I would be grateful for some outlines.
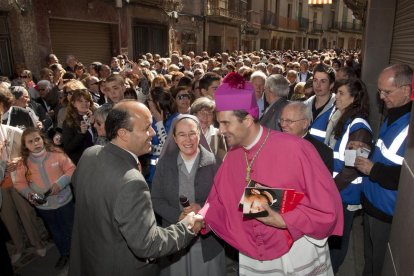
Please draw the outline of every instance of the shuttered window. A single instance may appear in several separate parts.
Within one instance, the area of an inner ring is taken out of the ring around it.
[[[413,29],[414,1],[412,0],[399,0],[397,4],[394,27],[393,37],[391,50],[390,64],[401,63],[405,63],[414,66],[414,27]]]
[[[109,64],[111,56],[111,31],[110,24],[89,22],[63,20],[51,19],[49,24],[53,53],[57,55],[60,60],[64,64],[67,55],[71,54],[78,58],[79,61],[86,65],[94,61],[99,61],[106,64]]]

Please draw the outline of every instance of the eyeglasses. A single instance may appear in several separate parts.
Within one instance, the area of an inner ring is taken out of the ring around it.
[[[24,79],[29,77],[27,76],[20,76],[20,78],[24,78]]]
[[[180,94],[182,95],[178,95],[177,98],[179,100],[188,99],[189,100],[190,99],[190,95],[188,94]]]
[[[287,125],[291,125],[293,123],[303,120],[305,120],[305,118],[300,119],[296,120],[282,119],[281,117],[279,120],[278,118],[278,122],[281,126],[284,122]]]
[[[211,111],[205,110],[201,110],[196,113],[200,116],[212,117],[213,116],[213,112]]]
[[[90,83],[90,85],[98,85],[98,82],[94,82],[96,83]]]
[[[387,97],[394,92],[404,86],[408,85],[410,84],[405,84],[400,86],[399,86],[392,90],[388,91],[382,90],[378,88],[377,91],[380,96],[383,95],[381,96]]]
[[[188,137],[190,139],[194,139],[198,136],[198,132],[197,132],[181,133],[181,132],[177,134],[176,133],[176,137],[179,139],[183,140],[187,138]]]

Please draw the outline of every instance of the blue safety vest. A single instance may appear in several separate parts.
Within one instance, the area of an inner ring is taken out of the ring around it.
[[[347,145],[349,141],[349,136],[354,132],[361,129],[365,129],[372,134],[372,131],[370,126],[366,120],[361,118],[356,118],[351,121],[351,119],[344,125],[342,137],[336,142],[334,149],[334,166],[333,177],[337,177],[335,176],[342,171],[345,165],[345,152]],[[342,199],[343,203],[350,205],[360,205],[360,197],[362,189],[362,177],[357,177],[344,189],[340,192]]]
[[[404,157],[407,137],[409,128],[409,124],[411,113],[407,113],[391,124],[392,125],[387,126],[388,119],[385,120],[381,128],[379,137],[375,147],[374,152],[371,158],[372,163],[379,162],[391,166],[402,165]],[[397,194],[397,190],[391,190],[381,187],[379,183],[373,181],[368,177],[364,177],[363,182],[363,192],[368,201],[376,208],[388,215],[393,216]]]

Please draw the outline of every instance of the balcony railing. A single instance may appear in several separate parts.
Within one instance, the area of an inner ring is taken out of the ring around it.
[[[235,19],[243,20],[246,18],[238,11],[231,10],[224,8],[222,8],[217,5],[210,5],[212,4],[208,5],[206,10],[208,16],[214,16],[225,17]]]
[[[331,30],[339,30],[339,22],[331,21],[330,21],[328,25],[328,29]]]
[[[311,27],[311,29],[312,27],[311,32],[315,33],[319,33],[323,32],[322,24],[317,24],[316,22],[312,22]]]
[[[362,30],[362,26],[359,24],[354,23],[350,22],[342,22],[341,27],[341,31],[346,31],[357,32],[361,32]]]
[[[298,30],[299,28],[299,24],[298,20],[295,20],[293,19],[280,16],[279,15],[278,26],[280,28],[292,30]]]

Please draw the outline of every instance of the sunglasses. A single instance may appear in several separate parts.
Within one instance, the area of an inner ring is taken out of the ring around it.
[[[190,95],[188,94],[181,94],[183,95],[179,95],[178,94],[177,99],[181,100],[186,99],[190,99]]]
[[[20,78],[24,78],[24,79],[29,77],[27,76],[20,76]]]

